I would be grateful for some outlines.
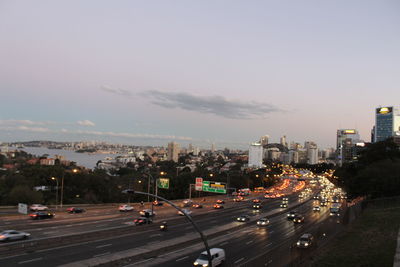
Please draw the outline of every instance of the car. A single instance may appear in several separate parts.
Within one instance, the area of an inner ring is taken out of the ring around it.
[[[255,203],[259,203],[262,201],[259,199],[253,199],[252,202]]]
[[[242,200],[239,198],[234,198],[233,201],[236,202],[240,202]]]
[[[184,216],[185,214],[188,215],[189,215],[193,212],[191,210],[187,209],[182,209],[182,211],[179,210],[178,213],[178,215]]]
[[[156,215],[156,212],[151,210],[152,209],[146,209],[142,210],[138,213],[141,215],[147,217],[151,217]]]
[[[320,203],[320,206],[327,206],[327,202],[324,201]]]
[[[41,211],[40,212],[36,212],[29,214],[30,218],[34,220],[39,219],[47,219],[52,218],[56,215],[54,213]]]
[[[216,209],[220,209],[224,208],[224,206],[219,204],[217,204],[213,205],[213,208]]]
[[[85,209],[77,207],[70,207],[69,209],[68,207],[66,211],[69,213],[81,213],[85,212]]]
[[[289,198],[286,197],[282,198],[282,203],[288,203],[288,199]]]
[[[48,207],[41,204],[33,204],[30,206],[30,210],[33,211],[43,211],[48,210]]]
[[[293,218],[293,222],[296,223],[303,223],[304,221],[304,216],[297,214],[299,215],[297,215]]]
[[[281,203],[280,206],[280,208],[287,208],[288,207],[287,203]]]
[[[257,222],[257,224],[256,222],[257,226],[265,226],[269,224],[269,220],[265,217],[264,218],[260,218]]]
[[[253,204],[253,209],[257,209],[257,210],[262,208],[261,204],[257,203],[255,204]]]
[[[153,221],[149,218],[144,217],[140,217],[138,218],[133,220],[134,224],[136,225],[151,224],[152,222]]]
[[[187,199],[183,201],[181,206],[184,207],[191,207],[193,205],[193,201],[191,199]]]
[[[318,206],[314,206],[313,209],[314,212],[318,212],[322,209]]]
[[[292,220],[294,219],[297,214],[297,211],[290,211],[287,215],[287,219]]]
[[[299,248],[307,248],[313,245],[314,237],[313,238],[312,234],[306,233],[307,234],[303,234],[297,242],[296,245]]]
[[[151,203],[155,206],[162,206],[164,203],[160,201],[159,201],[156,200]]]
[[[134,207],[126,204],[122,205],[119,206],[119,211],[122,212],[126,212],[135,210],[134,209]]]
[[[236,220],[240,222],[243,222],[251,220],[249,219],[251,218],[247,215],[242,215],[236,218]]]
[[[212,261],[211,260],[212,266],[215,266],[224,265],[225,259],[225,252],[223,249],[219,248],[212,248],[210,249],[209,250],[211,255]],[[197,266],[207,267],[209,263],[209,260],[207,251],[203,251],[192,265]]]
[[[219,199],[215,202],[218,204],[225,204],[225,201],[220,199]]]
[[[197,209],[202,208],[203,208],[203,205],[196,203],[195,205],[194,203],[192,207]]]
[[[0,241],[3,242],[9,241],[16,240],[26,239],[30,237],[30,235],[29,233],[13,230],[6,230],[0,233]]]

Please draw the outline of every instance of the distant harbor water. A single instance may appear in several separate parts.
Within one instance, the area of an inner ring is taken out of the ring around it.
[[[96,167],[96,163],[100,160],[103,160],[108,157],[114,158],[120,154],[101,154],[79,153],[75,152],[75,151],[59,149],[50,149],[42,147],[26,147],[17,149],[22,150],[28,153],[39,157],[45,154],[49,154],[49,157],[54,157],[55,155],[59,155],[64,156],[66,160],[73,161],[77,163],[77,165],[92,169]]]

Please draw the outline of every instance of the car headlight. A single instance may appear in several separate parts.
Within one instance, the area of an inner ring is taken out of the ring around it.
[[[201,266],[205,267],[208,267],[208,263],[206,263]]]
[[[297,243],[297,245],[300,245],[301,244],[299,240]]]
[[[192,264],[195,266],[199,265],[199,264],[197,261]]]
[[[309,244],[307,242],[303,245],[308,246]]]

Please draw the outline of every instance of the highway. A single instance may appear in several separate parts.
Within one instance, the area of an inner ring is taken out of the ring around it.
[[[134,249],[139,251],[145,247],[150,248],[158,244],[164,243],[171,248],[156,252],[150,258],[135,257],[136,265],[131,266],[151,265],[174,266],[179,262],[179,266],[190,266],[204,248],[197,240],[189,244],[179,245],[174,244],[176,237],[189,237],[198,238],[198,235],[186,219],[176,214],[176,210],[171,207],[156,207],[157,214],[154,224],[150,225],[136,226],[132,225],[133,218],[137,217],[137,212],[119,214],[115,207],[98,211],[92,210],[85,214],[66,214],[53,220],[25,223],[26,219],[16,220],[16,227],[25,230],[30,230],[33,236],[31,241],[38,239],[44,239],[57,235],[65,235],[88,231],[96,231],[96,239],[87,241],[78,239],[66,245],[59,247],[50,243],[48,248],[38,250],[34,248],[18,255],[3,255],[0,259],[0,266],[21,266],[34,263],[34,266],[57,266],[67,264],[73,267],[75,262],[96,258],[100,258]],[[226,249],[228,266],[234,266],[255,261],[265,261],[259,257],[268,252],[290,247],[294,239],[309,228],[323,221],[328,217],[326,208],[319,212],[312,212],[312,201],[307,201],[301,206],[295,209],[306,216],[306,223],[299,225],[295,225],[286,219],[286,210],[278,207],[282,199],[264,199],[260,197],[264,194],[255,194],[263,200],[262,214],[270,214],[279,212],[283,214],[271,218],[270,225],[266,228],[259,229],[255,224],[254,220],[261,216],[251,208],[252,204],[251,200],[254,196],[246,201],[235,203],[226,198],[225,209],[217,210],[211,208],[216,198],[207,201],[202,209],[191,209],[193,218],[203,231],[225,226],[229,229],[221,235],[213,235],[209,244]],[[253,218],[251,222],[245,223],[236,222],[234,218],[247,213]],[[289,207],[300,203],[297,193],[289,195]],[[168,220],[169,227],[167,232],[160,232],[158,227],[162,220]],[[106,229],[115,229],[115,233],[110,237],[102,238],[102,232]],[[286,192],[292,191],[297,182],[292,182]],[[9,245],[3,243],[0,248]],[[271,262],[275,260],[272,253]],[[118,231],[124,228],[124,232]],[[293,254],[292,249],[288,252]]]

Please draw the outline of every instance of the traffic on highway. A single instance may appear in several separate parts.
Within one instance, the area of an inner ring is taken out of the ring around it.
[[[159,201],[147,203],[123,203],[97,206],[73,207],[55,210],[39,204],[30,205],[30,215],[2,215],[0,222],[1,231],[0,236],[0,266],[21,266],[25,265],[44,266],[92,266],[112,263],[116,266],[208,266],[208,255],[198,233],[185,217],[189,215],[207,238],[212,258],[212,265],[225,264],[229,266],[245,266],[249,264],[259,264],[267,262],[271,266],[282,266],[308,257],[319,244],[325,242],[324,238],[336,229],[340,221],[342,208],[346,194],[322,176],[311,179],[294,178],[287,175],[275,186],[256,190],[242,189],[231,195],[217,194],[203,198],[174,201],[175,205],[182,207],[179,211],[167,203]],[[291,257],[281,258],[282,253]]]

